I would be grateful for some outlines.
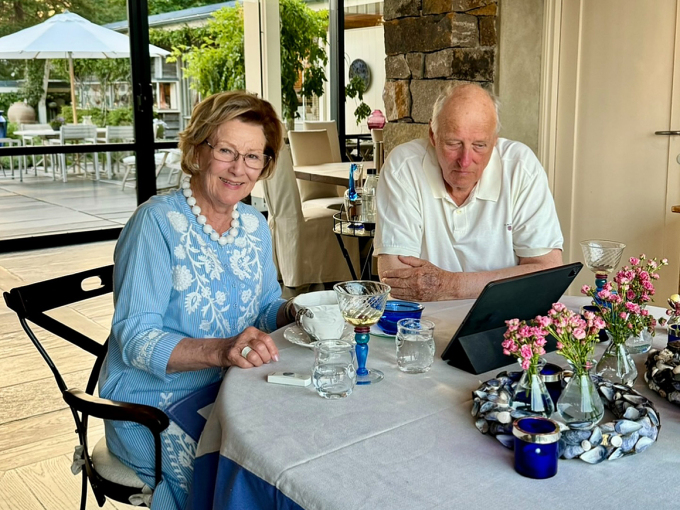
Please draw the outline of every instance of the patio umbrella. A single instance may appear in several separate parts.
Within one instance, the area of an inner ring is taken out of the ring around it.
[[[104,27],[95,24],[76,14],[67,11],[61,14],[55,15],[40,24],[0,38],[0,59],[68,59],[71,88],[71,94],[74,123],[77,123],[75,95],[75,81],[73,67],[73,58],[93,59],[110,58],[126,58],[130,56],[129,37]],[[167,56],[170,52],[153,45],[149,45],[150,57]]]

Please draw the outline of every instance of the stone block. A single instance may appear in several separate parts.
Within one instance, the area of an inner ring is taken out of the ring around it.
[[[410,117],[412,100],[408,80],[398,80],[394,81],[386,81],[383,93],[383,100],[385,105],[387,121],[392,121]]]
[[[433,53],[425,54],[424,69],[424,78],[445,78],[452,75],[454,51],[453,49],[446,49]]]
[[[460,80],[471,81],[493,81],[494,73],[494,62],[495,52],[494,48],[479,48],[469,49],[450,49],[426,55],[425,62],[425,78],[431,78],[452,77]]]
[[[411,77],[411,72],[405,56],[404,55],[386,56],[385,63],[386,79],[407,79]]]
[[[424,67],[425,57],[423,53],[408,53],[406,56],[406,60],[409,67],[411,73],[411,77],[415,79],[422,79],[424,76]]]
[[[429,124],[422,124],[398,122],[388,122],[385,126],[383,131],[385,158],[393,148],[401,144],[415,139],[428,137],[429,129]]]
[[[496,17],[479,17],[480,46],[494,46],[497,44]]]
[[[464,12],[482,8],[496,3],[496,0],[422,0],[422,7],[423,15],[438,14],[449,12]]]
[[[497,12],[497,4],[490,4],[485,6],[465,12],[468,14],[478,16],[496,16]]]
[[[421,0],[385,0],[383,4],[383,18],[385,21],[397,18],[412,16],[419,16],[421,5]]]
[[[464,14],[449,13],[442,16],[427,16],[416,18],[406,18],[384,22],[385,50],[387,55],[402,54],[409,52],[430,52],[453,47],[474,47],[478,45],[479,35],[477,18]]]
[[[428,123],[430,120],[433,106],[436,100],[439,96],[447,87],[454,86],[460,82],[453,80],[411,80],[410,89],[412,100],[411,117],[415,123]]]

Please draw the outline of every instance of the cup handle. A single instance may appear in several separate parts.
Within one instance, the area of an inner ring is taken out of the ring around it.
[[[306,329],[302,321],[302,317],[305,316],[309,318],[314,318],[314,314],[309,308],[301,307],[296,314],[295,318],[295,322],[298,327],[308,335],[313,342],[319,341],[319,338],[312,333]]]

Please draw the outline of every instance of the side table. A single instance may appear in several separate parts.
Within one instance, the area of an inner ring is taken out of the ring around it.
[[[333,215],[334,224],[333,229],[353,279],[357,279],[356,271],[353,266],[348,252],[342,239],[343,236],[354,237],[359,238],[360,246],[360,252],[363,252],[368,243],[368,254],[361,264],[361,270],[360,279],[373,280],[372,267],[373,243],[373,238],[375,234],[375,223],[370,223],[348,220],[345,212],[341,211]]]

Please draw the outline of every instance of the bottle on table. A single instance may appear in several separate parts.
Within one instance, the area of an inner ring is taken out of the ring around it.
[[[363,187],[363,205],[362,210],[363,216],[362,220],[367,223],[375,224],[376,220],[376,205],[375,198],[378,181],[378,177],[376,169],[368,169],[366,180]]]

